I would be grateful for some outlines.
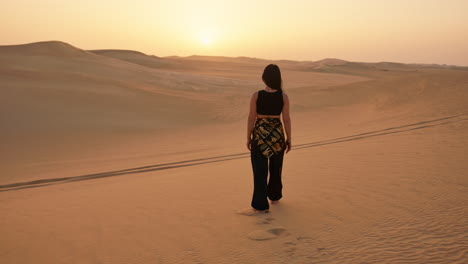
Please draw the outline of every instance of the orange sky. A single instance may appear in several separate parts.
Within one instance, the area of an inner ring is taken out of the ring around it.
[[[330,57],[354,61],[391,61],[415,63],[430,63],[468,65],[468,0],[462,0],[322,0],[298,0],[282,1],[278,0],[232,1],[206,0],[132,0],[71,1],[67,0],[17,0],[2,2],[0,12],[0,45],[17,44],[48,40],[60,40],[84,49],[132,49],[159,56],[178,55],[183,56],[194,55],[246,56],[272,59],[317,60]]]

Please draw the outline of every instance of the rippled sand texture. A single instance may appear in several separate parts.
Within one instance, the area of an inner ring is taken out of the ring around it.
[[[62,42],[44,42],[17,46],[0,46],[0,142],[0,263],[468,263],[468,176],[468,69],[463,67],[390,63],[362,63],[328,59],[316,62],[272,61],[250,58],[202,57],[155,57],[133,51],[111,50],[85,51]],[[260,76],[267,63],[277,63],[282,69],[285,90],[290,96],[294,137],[292,151],[286,155],[283,170],[283,200],[271,205],[268,213],[250,212],[253,183],[249,154],[244,144],[249,96],[263,87]]]

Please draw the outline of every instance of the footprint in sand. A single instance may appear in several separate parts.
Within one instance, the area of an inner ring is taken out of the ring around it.
[[[256,224],[263,225],[270,224],[272,220],[273,222],[274,218],[270,217],[268,217],[263,219],[262,219],[256,222]]]
[[[281,227],[272,227],[270,228],[256,230],[248,234],[248,238],[250,239],[259,241],[264,240],[269,240],[289,235],[286,229]],[[270,223],[276,219],[272,217],[267,217],[268,213],[256,211],[251,208],[247,208],[249,209],[245,209],[237,211],[238,214],[250,216],[266,216],[264,217],[260,217],[256,223],[257,224],[263,225],[272,224]]]
[[[267,214],[270,212],[268,211],[256,211],[252,208],[246,208],[248,209],[243,209],[236,212],[239,214],[248,216],[263,215]]]
[[[286,229],[285,229],[281,227],[274,227],[272,228],[271,228],[259,230],[254,231],[248,234],[248,238],[250,239],[259,241],[264,240],[269,240],[274,239],[280,237],[286,236],[289,234]]]

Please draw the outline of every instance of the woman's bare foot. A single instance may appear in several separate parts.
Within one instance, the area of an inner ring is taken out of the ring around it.
[[[238,211],[239,214],[250,216],[266,213],[270,212],[269,211],[269,209],[263,210],[258,210],[252,207],[245,209]]]

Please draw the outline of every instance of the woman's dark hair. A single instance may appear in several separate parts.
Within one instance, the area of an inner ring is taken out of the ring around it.
[[[279,67],[275,64],[270,64],[265,67],[262,77],[263,82],[269,87],[276,90],[282,90],[282,82],[281,73]]]

